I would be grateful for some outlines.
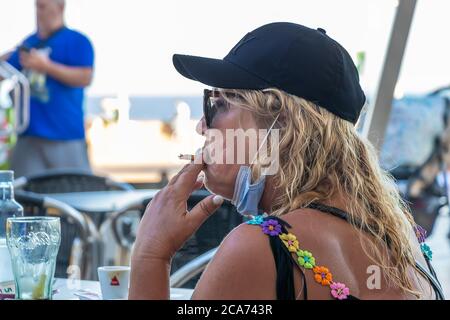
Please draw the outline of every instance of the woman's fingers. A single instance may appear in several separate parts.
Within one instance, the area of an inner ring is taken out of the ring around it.
[[[191,193],[203,187],[203,177],[199,177],[195,183],[191,190]]]
[[[176,189],[177,193],[182,194],[187,199],[190,195],[194,189],[193,188],[195,184],[198,179],[198,177],[204,166],[203,164],[190,163],[185,167],[179,175],[177,179],[173,184],[173,187]]]
[[[172,185],[176,183],[176,182],[181,175],[186,169],[190,164],[185,164],[187,165],[184,165],[182,169],[169,181],[168,185]]]
[[[182,176],[182,174],[186,172],[186,170],[192,166],[193,165],[199,166],[202,170],[205,164],[203,158],[203,151],[201,148],[197,150],[195,155],[194,156],[194,161],[192,161],[184,166],[170,181],[168,184],[168,185],[172,185],[176,183],[180,176]]]
[[[221,206],[224,200],[222,196],[216,195],[211,195],[204,199],[200,202],[187,214],[187,219],[191,220],[193,227],[194,225],[195,230],[208,218]]]

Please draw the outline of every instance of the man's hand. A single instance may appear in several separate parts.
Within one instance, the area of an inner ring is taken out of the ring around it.
[[[76,67],[66,66],[53,61],[48,57],[39,53],[36,49],[31,49],[31,52],[20,52],[20,63],[24,69],[30,69],[37,72],[47,74],[50,76],[66,85],[74,87],[85,87],[91,84],[93,72],[92,67]]]
[[[26,52],[20,52],[20,62],[23,68],[28,69],[34,70],[34,71],[42,73],[47,73],[50,65],[51,64],[51,60],[45,55],[39,54],[39,52],[35,49],[31,49],[30,53]]]

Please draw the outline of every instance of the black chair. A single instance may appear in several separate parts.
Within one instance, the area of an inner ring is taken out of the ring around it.
[[[78,211],[66,204],[49,197],[18,190],[15,194],[15,198],[24,208],[24,214],[27,216],[55,216],[60,217],[61,227],[61,243],[57,258],[57,263],[55,273],[55,277],[67,278],[67,268],[71,265],[75,265],[79,267],[80,275],[80,279],[92,279],[92,273],[96,272],[97,246],[99,242],[99,235],[92,221]],[[73,253],[73,239],[79,239],[80,246],[78,259]]]
[[[36,194],[47,194],[81,192],[104,191],[125,191],[134,190],[134,187],[129,184],[115,181],[107,177],[95,175],[91,171],[72,169],[56,169],[52,170],[48,170],[40,174],[24,177],[20,177],[14,181],[14,186],[16,190],[21,190],[27,192],[32,192]],[[101,225],[105,215],[95,215],[83,212],[85,218],[91,222],[93,221],[93,225],[96,229],[94,233],[99,234],[97,227]],[[69,228],[65,231],[64,238],[64,242],[67,249],[72,247],[74,241],[76,241],[75,232]],[[99,235],[96,256],[91,258],[95,261],[94,267],[98,264],[103,264],[103,255],[104,251],[101,247],[102,243]],[[89,270],[89,278],[96,279],[96,270]]]
[[[238,213],[233,205],[226,200],[222,205],[197,231],[185,244],[182,249],[178,251],[173,260],[171,272],[172,275],[188,263],[199,257],[208,256],[208,252],[218,247],[227,234],[234,228],[243,222],[243,217]],[[188,201],[189,210],[211,193],[205,190],[201,190],[192,195]],[[187,288],[194,288],[202,273],[200,272],[194,276],[194,275],[187,281],[183,283],[182,287]]]
[[[172,261],[171,273],[173,274],[195,259],[203,255],[202,261],[202,266],[205,266],[204,262],[205,258],[204,254],[210,252],[207,256],[212,258],[211,251],[219,246],[224,237],[235,227],[244,221],[242,216],[237,213],[233,205],[229,202],[225,202],[197,231],[176,254]],[[118,264],[126,264],[129,260],[135,236],[125,224],[118,222],[124,217],[129,214],[135,214],[136,211],[143,215],[147,206],[151,199],[147,199],[142,202],[131,204],[127,207],[110,215],[108,219],[112,229],[115,241],[119,248],[120,256]],[[202,270],[197,269],[187,278],[184,276],[176,276],[182,280],[176,281],[177,286],[183,286],[187,288],[193,288],[198,280]],[[191,209],[211,193],[203,189],[194,192],[188,200],[188,209]]]
[[[447,187],[447,173],[450,166],[450,99],[442,94],[449,90],[449,86],[435,90],[428,95],[433,96],[441,95],[445,103],[445,107],[442,116],[443,126],[444,130],[437,136],[429,136],[429,132],[423,132],[423,137],[428,137],[433,144],[431,152],[425,162],[419,165],[413,165],[399,164],[394,169],[390,169],[391,175],[396,179],[398,184],[406,186],[402,193],[403,198],[408,204],[415,221],[425,229],[429,235],[432,233],[438,216],[443,208],[448,208],[449,204],[449,191]],[[439,175],[444,176],[444,183],[438,180]],[[448,236],[450,239],[450,232]],[[408,135],[403,136],[408,137]]]
[[[41,174],[25,177],[21,177],[15,180],[14,184],[16,189],[42,194],[79,192],[100,191],[127,190],[132,190],[134,189],[130,184],[117,182],[107,177],[99,176],[93,174],[89,171],[68,169],[57,169],[55,170],[49,170]]]
[[[172,273],[170,277],[170,288],[181,288],[186,285],[191,281],[198,281],[194,279],[199,277],[204,270],[217,252],[218,248],[214,248],[198,256],[184,265],[175,272]],[[190,286],[192,287],[192,283]]]
[[[432,234],[438,217],[442,209],[449,206],[448,198],[448,194],[446,178],[447,166],[445,159],[445,154],[449,152],[444,147],[441,142],[437,140],[434,148],[431,154],[424,164],[418,167],[404,166],[400,166],[389,172],[396,179],[398,186],[402,185],[405,187],[401,190],[401,195],[408,205],[416,223],[423,227],[427,232],[428,236]],[[445,179],[443,184],[437,180],[440,173]]]

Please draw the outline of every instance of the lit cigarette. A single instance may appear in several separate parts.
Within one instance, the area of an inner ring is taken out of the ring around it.
[[[194,157],[196,156],[189,154],[181,154],[178,156],[180,160],[185,160],[194,161]]]

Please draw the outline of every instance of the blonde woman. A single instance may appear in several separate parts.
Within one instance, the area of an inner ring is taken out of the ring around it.
[[[209,137],[208,130],[224,133],[228,130],[250,130],[268,129],[267,134],[257,141],[258,153],[265,144],[272,151],[277,150],[277,169],[269,173],[252,160],[255,154],[245,149],[246,163],[193,162],[184,167],[150,203],[141,222],[132,258],[130,299],[164,299],[169,297],[170,262],[175,253],[196,230],[222,203],[224,198],[232,201],[239,213],[250,217],[249,221],[233,230],[224,240],[196,286],[192,299],[443,299],[442,292],[430,263],[431,251],[424,241],[425,236],[411,217],[390,177],[380,169],[372,146],[356,133],[355,125],[366,99],[360,87],[357,71],[348,53],[322,29],[315,30],[291,23],[271,23],[248,33],[223,60],[180,55],[174,55],[174,65],[183,76],[219,89],[205,90],[204,115],[198,126],[199,133]],[[185,202],[193,190],[205,185],[213,194],[188,212]],[[223,148],[224,157],[230,150],[225,137]],[[276,134],[280,139],[275,143],[269,138]],[[240,152],[235,143],[232,151]],[[202,170],[205,178],[197,179]]]

